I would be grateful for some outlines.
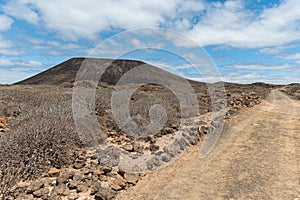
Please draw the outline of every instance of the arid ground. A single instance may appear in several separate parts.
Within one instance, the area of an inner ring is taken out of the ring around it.
[[[76,73],[85,59],[69,60],[38,75],[13,85],[0,85],[0,173],[0,198],[6,199],[162,199],[299,199],[299,163],[300,89],[299,84],[275,85],[260,83],[247,84],[223,83],[208,84],[187,80],[192,88],[198,104],[195,118],[185,120],[190,124],[181,129],[182,116],[180,112],[181,105],[173,91],[159,84],[140,85],[128,100],[130,115],[134,122],[143,127],[152,122],[150,110],[152,105],[161,105],[167,113],[167,119],[161,130],[155,135],[140,138],[128,134],[116,123],[111,101],[114,92],[123,89],[126,85],[114,85],[126,72],[143,63],[137,61],[121,60],[114,61],[95,86],[95,100],[94,107],[84,101],[75,104],[81,106],[87,106],[89,113],[87,117],[94,117],[103,131],[102,135],[96,132],[94,137],[88,134],[93,124],[79,121],[80,129],[87,130],[87,134],[78,134],[78,128],[75,124],[73,116],[74,102],[73,95]],[[219,126],[218,121],[211,117],[213,110],[212,91],[207,89],[221,86],[225,89],[217,102],[223,102],[226,107],[218,107],[224,114],[225,125],[220,138],[212,151],[205,158],[199,159],[199,150],[206,139],[211,137]],[[134,165],[135,172],[125,170],[120,164],[123,155],[136,162],[149,155],[143,166]],[[147,72],[159,75],[167,80],[184,80],[150,65],[146,65]],[[110,60],[87,59],[95,69]],[[87,82],[80,82],[86,90],[92,86]],[[95,143],[99,146],[91,146]]]
[[[299,167],[300,161],[300,137],[299,133],[300,127],[300,102],[289,97],[284,93],[274,90],[268,96],[260,105],[253,108],[243,110],[228,122],[227,127],[218,144],[212,152],[206,158],[202,159],[198,158],[199,150],[199,146],[195,146],[188,151],[177,161],[167,168],[157,171],[142,178],[136,186],[118,195],[117,199],[233,199],[296,199],[300,198],[300,190],[299,179],[300,171]]]

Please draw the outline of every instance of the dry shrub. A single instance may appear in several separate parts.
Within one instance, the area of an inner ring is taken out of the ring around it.
[[[74,83],[72,82],[65,82],[61,84],[61,87],[66,88],[73,88],[74,87]]]
[[[3,196],[9,192],[9,188],[16,183],[19,179],[29,179],[36,178],[52,166],[59,168],[63,166],[73,163],[76,158],[68,152],[75,152],[76,148],[80,147],[80,140],[76,134],[74,126],[71,119],[67,117],[49,117],[38,116],[29,119],[15,127],[9,132],[0,137],[0,162],[2,174],[0,186],[0,193]]]
[[[287,85],[286,92],[286,93],[292,96],[295,96],[300,98],[299,93],[300,95],[300,84],[292,84],[288,86]]]
[[[0,178],[0,199],[4,200],[7,199],[14,186],[20,181],[22,176],[23,176],[24,171],[24,167],[20,164],[19,166],[14,166],[10,163],[6,163],[1,165]]]

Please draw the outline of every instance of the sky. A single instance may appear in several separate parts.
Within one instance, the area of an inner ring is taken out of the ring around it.
[[[300,82],[300,0],[166,0],[145,0],[141,1],[131,0],[55,0],[48,1],[36,0],[0,0],[0,84],[13,83],[24,79],[41,72],[73,57],[86,57],[139,59],[191,79],[202,81],[214,82],[219,80],[240,83],[264,82],[268,83],[281,84]],[[200,74],[192,70],[193,66],[200,66]]]

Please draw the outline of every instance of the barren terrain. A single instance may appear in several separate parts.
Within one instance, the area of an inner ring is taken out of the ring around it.
[[[300,127],[300,102],[293,99],[281,92],[274,90],[263,102],[262,104],[254,108],[241,111],[238,115],[234,116],[227,125],[227,129],[222,136],[218,144],[215,148],[205,159],[198,159],[199,145],[190,149],[177,161],[167,168],[152,173],[142,178],[136,186],[118,195],[117,199],[296,199],[300,198],[299,172],[300,156],[300,137],[299,133]]]
[[[181,117],[179,97],[164,84],[160,85],[155,83],[130,85],[138,88],[128,100],[130,115],[133,121],[142,128],[152,122],[150,109],[154,105],[160,105],[165,109],[167,116],[166,122],[157,134],[141,138],[128,134],[116,124],[111,102],[113,93],[127,87],[127,85],[114,85],[124,74],[141,64],[147,72],[141,76],[153,75],[167,81],[184,79],[139,61],[115,60],[95,86],[95,105],[91,105],[81,99],[74,103],[79,106],[87,107],[89,112],[87,117],[94,117],[104,134],[95,133],[96,138],[86,133],[79,135],[72,113],[74,104],[73,93],[75,76],[84,59],[73,58],[42,73],[17,84],[0,86],[0,199],[114,199],[117,194],[117,199],[180,199],[251,198],[270,198],[277,194],[280,199],[297,198],[295,181],[299,174],[296,163],[299,152],[296,145],[299,141],[299,102],[295,100],[299,92],[297,84],[283,86],[260,83],[247,84],[221,83],[209,84],[187,80],[191,87],[199,106],[195,112],[197,116],[187,118]],[[216,98],[218,102],[224,102],[227,106],[218,108],[225,116],[226,125],[219,142],[213,151],[204,159],[197,158],[202,141],[213,136],[220,122],[212,118],[214,93],[208,88],[223,88],[224,95]],[[149,160],[143,160],[141,170],[136,173],[124,170],[121,160],[122,155],[130,156],[132,163],[149,156]],[[103,59],[87,59],[95,71],[111,60]],[[78,121],[82,130],[89,130],[93,124]],[[88,90],[92,84],[84,81],[80,83],[84,90]],[[280,183],[291,184],[291,190],[287,189]],[[180,129],[182,119],[186,120],[187,125]],[[89,147],[95,142],[96,146]]]

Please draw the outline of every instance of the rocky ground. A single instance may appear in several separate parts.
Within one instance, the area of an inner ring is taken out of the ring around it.
[[[2,117],[4,118],[0,118],[0,131],[1,133],[5,132],[9,130],[8,127],[8,120],[10,120],[6,117]]]
[[[136,119],[141,125],[149,123],[148,112],[150,106],[158,103],[164,105],[168,113],[168,120],[163,128],[157,135],[145,138],[135,138],[126,134],[115,124],[109,100],[114,87],[105,85],[99,86],[97,90],[96,107],[94,111],[107,137],[105,148],[101,145],[97,148],[84,148],[73,127],[72,120],[68,118],[60,118],[56,116],[72,116],[71,100],[72,89],[64,85],[60,87],[56,86],[1,86],[1,94],[0,129],[2,133],[0,140],[1,149],[7,150],[0,152],[0,163],[2,167],[0,190],[2,197],[6,199],[113,199],[116,194],[133,186],[144,176],[145,172],[154,170],[167,165],[185,152],[187,148],[200,143],[204,135],[209,133],[216,126],[211,119],[210,95],[203,84],[193,85],[199,104],[199,116],[194,119],[187,119],[185,128],[180,130],[180,117],[178,113],[178,103],[175,97],[167,90],[162,87],[150,85],[140,88],[132,97],[130,101],[132,117]],[[225,109],[227,119],[243,108],[258,105],[262,100],[275,86],[260,84],[246,85],[226,84],[225,100],[228,105]],[[144,166],[139,166],[133,171],[141,173],[130,173],[119,164],[122,156],[138,161],[146,155],[148,159]],[[41,141],[33,146],[29,135],[34,135]],[[38,148],[42,150],[35,152],[30,152],[23,150]],[[29,174],[28,169],[24,166],[29,164],[30,168],[37,169]],[[53,136],[40,138],[42,134],[52,133]],[[54,142],[48,138],[61,138]],[[22,151],[18,157],[12,153]],[[11,165],[5,168],[8,159]],[[17,164],[15,163],[24,163],[23,167]],[[61,127],[68,127],[62,131]],[[16,169],[16,171],[11,171],[7,169]],[[45,144],[44,140],[50,141]],[[31,129],[36,131],[31,133]],[[41,152],[44,156],[40,157]]]
[[[284,92],[289,95],[294,97],[298,99],[300,99],[300,84],[290,84],[286,86],[280,89],[282,90],[280,91]]]
[[[214,149],[204,158],[199,158],[199,152],[200,146],[191,147],[187,152],[176,161],[166,168],[156,171],[141,178],[137,185],[126,191],[122,191],[117,195],[116,199],[126,199],[131,200],[142,199],[229,199],[233,200],[238,199],[289,199],[296,200],[300,198],[299,176],[300,148],[299,144],[300,140],[299,134],[300,122],[300,101],[296,100],[277,90],[274,90],[263,100],[261,104],[251,108],[242,109],[238,115],[233,115],[228,122],[220,139]]]

